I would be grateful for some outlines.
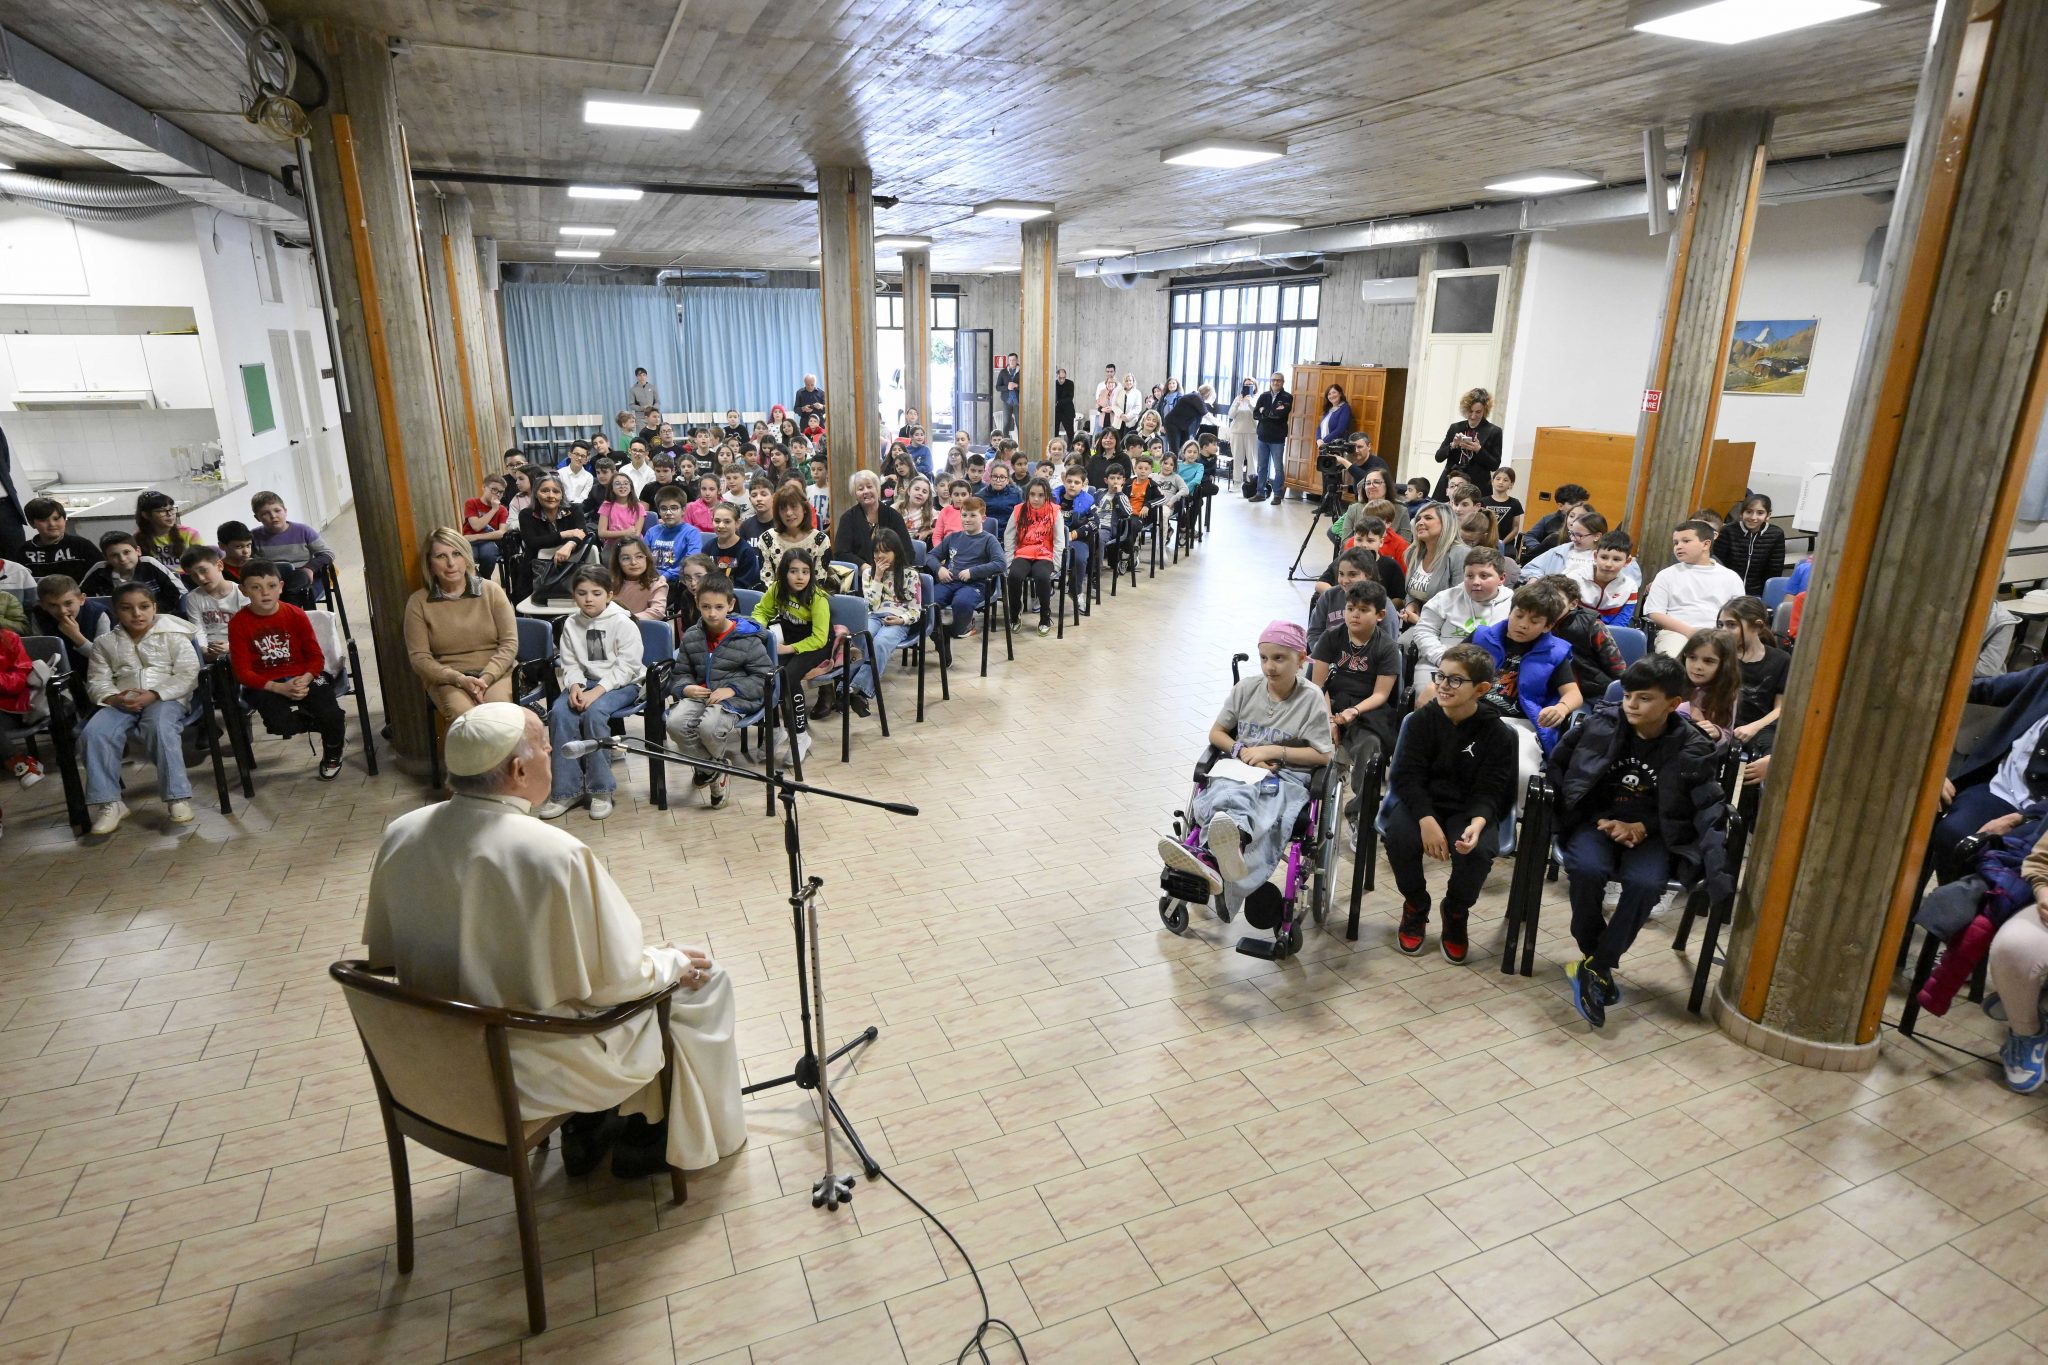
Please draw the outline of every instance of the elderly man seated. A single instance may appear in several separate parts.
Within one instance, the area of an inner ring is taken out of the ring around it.
[[[590,1038],[513,1031],[510,1042],[523,1117],[579,1114],[564,1130],[564,1155],[572,1175],[593,1169],[617,1137],[611,1170],[622,1179],[709,1166],[746,1143],[732,984],[702,948],[644,944],[641,920],[591,849],[573,835],[531,817],[530,808],[546,799],[551,779],[550,740],[536,715],[514,704],[492,702],[477,706],[451,721],[444,746],[453,798],[403,815],[389,823],[372,869],[364,937],[372,963],[391,968],[405,985],[464,1002],[579,1017],[682,982],[668,1007],[677,1065],[668,1096],[660,1093],[663,1050],[654,1011],[643,1012],[611,1032]],[[614,1107],[637,1122],[630,1133],[606,1113]]]

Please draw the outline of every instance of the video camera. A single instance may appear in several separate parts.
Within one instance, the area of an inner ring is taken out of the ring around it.
[[[1326,473],[1340,472],[1350,467],[1350,441],[1348,437],[1321,443],[1318,448],[1315,461],[1317,469]]]

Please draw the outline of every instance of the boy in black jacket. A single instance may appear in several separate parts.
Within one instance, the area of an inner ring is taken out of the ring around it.
[[[1479,707],[1496,674],[1491,658],[1468,642],[1447,648],[1436,670],[1436,698],[1414,712],[1404,725],[1389,781],[1394,798],[1384,813],[1384,847],[1404,904],[1396,944],[1410,956],[1422,952],[1431,904],[1422,862],[1424,856],[1453,864],[1442,904],[1441,952],[1454,965],[1467,961],[1467,918],[1497,853],[1498,831],[1513,812],[1518,746],[1505,721]]]
[[[1677,660],[1653,654],[1637,661],[1622,674],[1623,701],[1596,705],[1585,723],[1568,732],[1548,757],[1549,777],[1556,794],[1558,838],[1572,906],[1571,929],[1582,958],[1566,965],[1575,1007],[1595,1028],[1605,1023],[1605,1010],[1621,1001],[1612,975],[1676,871],[1683,880],[1703,870],[1715,895],[1725,875],[1720,817],[1724,799],[1714,773],[1715,746],[1702,730],[1676,712],[1692,690],[1684,668]],[[1620,902],[1612,921],[1603,914],[1602,897],[1608,880],[1621,882]]]

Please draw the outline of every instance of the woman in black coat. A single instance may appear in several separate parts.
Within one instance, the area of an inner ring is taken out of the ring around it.
[[[1459,407],[1466,416],[1450,425],[1433,459],[1447,466],[1437,480],[1434,495],[1438,502],[1449,502],[1449,480],[1454,476],[1463,477],[1485,495],[1490,488],[1492,472],[1501,466],[1503,433],[1500,427],[1487,420],[1492,401],[1490,391],[1476,387],[1463,396]]]
[[[1076,416],[1075,407],[1075,385],[1065,368],[1059,368],[1056,372],[1054,391],[1054,433],[1071,442],[1074,436]]]
[[[880,500],[880,478],[871,470],[859,470],[852,475],[849,488],[855,503],[838,519],[832,544],[832,559],[860,564],[864,572],[872,569],[875,530],[885,528],[894,531],[905,545],[912,543],[910,534],[900,512]]]

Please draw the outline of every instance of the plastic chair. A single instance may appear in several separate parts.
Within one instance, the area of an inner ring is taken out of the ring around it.
[[[668,1026],[669,1000],[680,983],[582,1018],[467,1004],[408,988],[357,959],[332,963],[329,976],[341,986],[365,1052],[383,1121],[391,1167],[399,1274],[410,1274],[414,1257],[414,1227],[406,1139],[442,1156],[511,1178],[530,1332],[546,1331],[547,1316],[530,1152],[546,1147],[569,1113],[525,1120],[521,1114],[509,1035],[514,1031],[545,1036],[597,1037],[652,1009],[664,1045],[663,1094],[669,1093],[676,1062]],[[688,1197],[683,1171],[669,1168],[672,1203],[680,1204]]]
[[[851,680],[855,666],[854,647],[857,643],[865,659],[873,660],[875,652],[874,640],[869,628],[869,614],[865,597],[835,594],[829,598],[833,633],[845,633],[846,642],[836,680],[840,696],[839,710],[842,722],[842,764],[850,761],[851,712],[844,702],[851,691]],[[877,669],[876,707],[882,736],[890,736],[885,703]]]
[[[1647,651],[1647,636],[1641,629],[1624,626],[1608,626],[1607,630],[1617,647],[1625,664],[1632,664],[1642,658]]]
[[[367,772],[378,775],[374,733],[370,725],[366,693],[355,685],[361,671],[359,652],[333,613],[317,608],[306,612],[324,657],[324,676],[332,682],[336,699],[354,696]],[[241,687],[225,658],[212,665],[215,695],[227,722],[244,798],[253,798],[253,773],[256,767],[253,749],[253,729],[249,720],[255,710],[242,698]]]
[[[51,730],[62,772],[67,810],[74,828],[83,833],[88,824],[75,737],[82,729],[71,701],[68,686],[59,686],[60,681],[69,682],[63,641],[55,636],[23,637],[24,648],[35,659],[39,648],[59,671],[46,690],[52,726],[61,712],[66,718],[65,734]],[[200,675],[193,696],[200,707],[185,720],[184,731],[198,730],[201,746],[209,756],[214,773],[218,805],[223,815],[233,815],[230,790],[215,718],[226,713],[225,737],[232,744],[236,730],[232,712],[227,712],[214,674],[227,668],[225,659],[210,667],[206,659],[203,639],[194,638],[193,646],[200,659]],[[245,775],[243,783],[245,797],[254,793]]]
[[[928,651],[938,655],[942,700],[951,700],[948,670],[949,650],[942,645],[931,649],[938,636],[938,609],[935,598],[936,580],[930,573],[921,572],[919,576],[923,614],[918,635],[912,647],[918,679],[916,722],[922,724],[925,718],[926,684],[926,658]],[[878,677],[878,694],[881,682]]]
[[[663,699],[676,666],[675,635],[669,622],[641,620],[637,622],[641,638],[646,675],[642,683],[643,698],[641,709],[645,742],[652,747],[662,747],[665,714]],[[666,809],[668,765],[658,760],[649,760],[650,780],[650,798],[657,809]],[[627,729],[625,713],[617,713],[610,718],[610,727],[616,735],[625,736]]]
[[[1784,601],[1789,594],[1791,580],[1790,576],[1768,578],[1764,585],[1761,601],[1767,610],[1774,611],[1780,603]]]

